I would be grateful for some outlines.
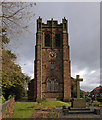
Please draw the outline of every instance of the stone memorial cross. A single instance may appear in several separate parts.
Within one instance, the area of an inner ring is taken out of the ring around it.
[[[77,98],[80,98],[80,83],[78,82],[83,81],[83,79],[78,77],[80,76],[78,75],[76,75],[76,79],[73,80],[76,81],[77,85]]]

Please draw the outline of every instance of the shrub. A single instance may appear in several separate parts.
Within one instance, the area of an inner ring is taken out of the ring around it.
[[[46,98],[41,98],[43,99],[37,99],[37,102],[40,103],[46,101]]]
[[[4,103],[6,100],[3,95],[0,97],[0,103]]]
[[[63,101],[63,98],[57,98],[58,101]]]
[[[97,100],[98,102],[102,102],[102,98],[98,97]]]
[[[95,102],[97,103],[92,103],[92,106],[100,106],[100,102]]]
[[[4,94],[3,94],[6,100],[8,100],[9,97],[9,95],[10,97],[12,96],[15,96],[15,100],[20,100],[24,96],[24,93],[25,93],[24,87],[20,85],[16,85],[16,87],[13,86],[9,88],[4,90]],[[10,96],[10,95],[12,95]]]
[[[93,105],[91,104],[93,103],[88,103],[89,106]]]
[[[41,98],[42,102],[47,100],[45,99],[47,98],[42,98],[42,100]]]
[[[85,97],[86,101],[88,102],[92,99],[90,97],[86,96]]]
[[[100,104],[99,107],[102,107],[102,104]]]
[[[8,100],[12,98],[14,96],[10,95],[8,96]]]

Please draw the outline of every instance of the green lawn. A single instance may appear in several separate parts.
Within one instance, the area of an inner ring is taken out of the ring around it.
[[[16,102],[16,103],[13,116],[11,117],[14,118],[29,118],[34,112],[35,111],[34,106],[36,106],[36,104],[34,103],[28,103]]]
[[[68,103],[60,101],[45,101],[41,103],[44,107],[52,107],[50,106],[58,107],[67,106],[65,107],[71,106],[71,103],[70,102]]]
[[[46,110],[46,108],[50,109],[58,107],[62,107],[64,105],[67,107],[71,105],[70,103],[66,103],[61,101],[44,101],[40,103],[30,103],[16,102],[15,108],[14,111],[14,115],[11,117],[16,118],[30,118],[32,114],[36,111],[35,109],[45,108]]]

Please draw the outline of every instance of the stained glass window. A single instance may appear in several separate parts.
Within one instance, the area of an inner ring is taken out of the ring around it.
[[[51,91],[51,83],[52,82],[48,81],[48,91]]]
[[[53,92],[58,91],[58,82],[54,79],[52,79],[48,81],[48,90],[49,92]]]
[[[54,91],[57,91],[58,89],[58,83],[55,79],[54,86]]]

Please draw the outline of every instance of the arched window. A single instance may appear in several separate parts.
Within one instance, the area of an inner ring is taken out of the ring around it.
[[[50,79],[52,80],[48,80],[48,90],[49,92],[53,92],[58,91],[58,83],[56,79]]]
[[[46,33],[48,34],[45,34],[45,47],[51,47],[51,41],[50,34]]]
[[[60,47],[61,42],[60,38],[60,34],[55,34],[55,43],[56,47]]]
[[[48,81],[48,91],[51,91],[51,81]]]
[[[58,89],[58,83],[55,79],[54,86],[54,90],[57,91]]]

